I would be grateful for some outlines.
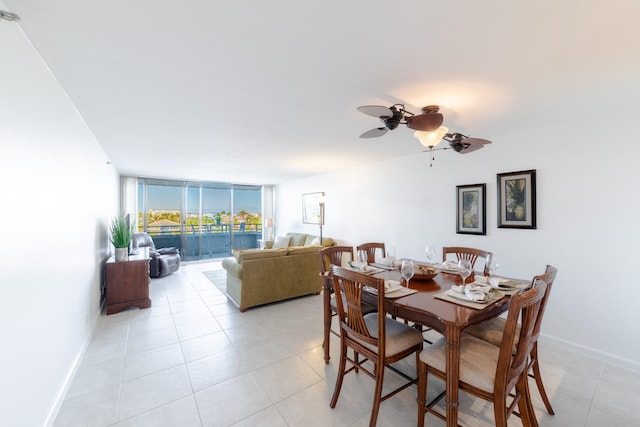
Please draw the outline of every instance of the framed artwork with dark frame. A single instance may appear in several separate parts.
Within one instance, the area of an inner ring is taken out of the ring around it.
[[[497,174],[498,222],[498,228],[509,228],[536,229],[536,170],[527,170],[515,172]]]
[[[310,224],[315,224],[317,225],[321,224],[321,218],[322,214],[321,210],[320,203],[323,200],[324,194],[323,192],[319,192],[315,193],[308,193],[302,195],[302,201],[303,223]]]
[[[463,185],[457,186],[457,220],[456,233],[461,234],[467,234],[486,235],[486,184]]]

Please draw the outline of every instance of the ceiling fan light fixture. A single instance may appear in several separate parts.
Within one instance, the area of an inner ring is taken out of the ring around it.
[[[439,128],[433,131],[418,131],[414,132],[414,137],[418,139],[422,145],[430,149],[432,149],[440,143],[445,135],[449,132],[448,128],[444,126],[440,126]]]

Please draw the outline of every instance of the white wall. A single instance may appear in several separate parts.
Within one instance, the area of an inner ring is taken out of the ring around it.
[[[0,20],[0,223],[2,227],[0,253],[0,426],[40,426],[52,423],[69,377],[73,372],[90,336],[92,326],[99,313],[101,262],[106,257],[109,246],[106,223],[117,211],[118,177],[106,156],[61,88],[15,23]]]
[[[291,230],[318,234],[318,227],[301,223],[301,193],[322,191],[326,193],[326,224],[322,233],[354,245],[368,241],[381,241],[397,247],[398,256],[425,260],[424,249],[427,244],[442,246],[458,245],[477,247],[493,251],[502,262],[498,274],[524,278],[543,272],[547,263],[558,267],[559,273],[547,311],[543,332],[550,336],[592,349],[605,358],[640,368],[640,342],[635,328],[640,324],[640,282],[637,268],[640,257],[638,218],[640,212],[638,166],[640,147],[632,129],[640,112],[621,110],[552,125],[532,127],[511,135],[483,135],[495,143],[475,153],[463,155],[450,151],[438,152],[432,169],[425,153],[354,168],[345,171],[277,185],[277,218],[279,235]],[[537,169],[537,230],[497,229],[496,173]],[[487,183],[487,236],[456,234],[456,185]],[[420,147],[409,131],[405,142]]]

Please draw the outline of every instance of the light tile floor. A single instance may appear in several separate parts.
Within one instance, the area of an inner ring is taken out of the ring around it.
[[[374,381],[364,375],[347,375],[336,409],[329,409],[329,402],[335,382],[338,355],[338,338],[332,335],[331,364],[324,365],[322,347],[322,296],[311,296],[253,309],[241,314],[201,272],[221,269],[219,261],[183,265],[178,273],[151,281],[150,292],[153,308],[141,310],[135,309],[109,316],[100,315],[93,337],[57,417],[54,426],[154,426],[178,427],[199,426],[269,427],[292,426],[368,426]],[[606,427],[640,425],[640,373],[620,368],[577,352],[545,344],[544,339],[540,344],[544,380],[556,412],[555,416],[547,415],[534,387],[532,392],[540,426],[563,426]],[[416,426],[416,389],[412,386],[382,404],[377,426]],[[481,427],[494,425],[490,404],[462,394],[459,419],[464,425]],[[409,372],[416,372],[412,357],[400,367]],[[435,380],[428,388],[431,395],[444,386]],[[428,426],[444,426],[443,422],[428,415]],[[388,374],[387,386],[397,381],[395,374]],[[521,426],[520,420],[512,416],[510,426]]]

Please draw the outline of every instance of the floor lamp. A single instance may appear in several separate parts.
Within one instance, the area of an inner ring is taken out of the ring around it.
[[[267,225],[269,229],[269,240],[273,240],[273,235],[274,235],[273,231],[274,227],[274,219],[272,218],[268,218],[267,221]]]
[[[319,217],[320,237],[320,243],[322,246],[323,240],[322,230],[324,223],[325,203],[326,201],[324,196],[321,196],[318,200],[319,207],[320,213]]]

